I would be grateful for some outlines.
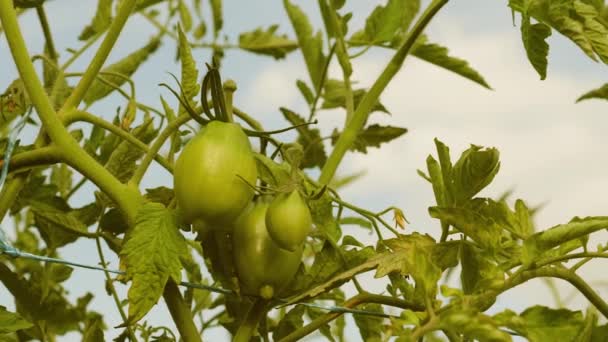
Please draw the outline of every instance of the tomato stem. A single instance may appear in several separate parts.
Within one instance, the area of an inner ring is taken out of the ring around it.
[[[252,306],[247,313],[244,320],[239,327],[235,335],[234,334],[233,342],[248,342],[254,334],[258,324],[261,319],[266,313],[266,307],[267,301],[262,299],[256,299]]]

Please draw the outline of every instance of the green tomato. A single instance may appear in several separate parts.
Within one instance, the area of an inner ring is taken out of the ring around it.
[[[234,263],[243,293],[253,295],[260,295],[268,299],[279,293],[288,286],[300,266],[303,250],[302,245],[292,252],[280,248],[269,236],[266,228],[265,219],[269,204],[262,200],[250,205],[235,222],[232,234]]]
[[[225,226],[235,220],[251,200],[254,194],[253,190],[244,180],[254,185],[257,178],[257,170],[250,143],[239,124],[216,121],[211,121],[186,145],[176,162],[174,172],[174,187],[176,199],[184,222],[191,223],[196,220],[201,220],[213,226]]]
[[[307,204],[300,195],[298,190],[295,190],[290,193],[286,193],[276,196],[270,205],[266,217],[266,223],[270,237],[282,248],[291,251],[296,250],[304,241],[310,232],[312,227],[312,220],[310,211]]]

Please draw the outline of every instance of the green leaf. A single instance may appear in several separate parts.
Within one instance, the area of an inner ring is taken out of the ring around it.
[[[417,294],[431,299],[435,298],[437,291],[437,284],[441,276],[442,271],[433,259],[433,251],[436,246],[434,239],[427,235],[423,235],[418,233],[414,233],[409,235],[401,235],[397,238],[384,240],[385,245],[391,249],[392,253],[386,253],[380,260],[376,271],[375,278],[380,278],[394,272],[404,276],[410,274],[416,283],[416,288]]]
[[[160,203],[168,207],[171,202],[174,198],[174,190],[163,186],[158,187],[146,189],[146,193],[144,196],[148,201]]]
[[[463,152],[460,158],[455,164],[452,170],[452,174],[454,189],[455,203],[463,203],[470,199],[492,182],[500,167],[499,156],[499,152],[496,148],[483,149],[479,146],[471,145],[470,148]]]
[[[281,320],[278,325],[273,334],[273,340],[277,341],[286,336],[292,332],[302,327],[304,322],[302,317],[305,311],[305,306],[301,305],[297,305],[288,312]]]
[[[539,75],[542,81],[546,78],[547,62],[547,57],[549,50],[549,46],[545,40],[551,35],[551,28],[543,23],[530,24],[530,17],[526,14],[522,14],[521,31],[523,44],[528,58],[532,65]]]
[[[179,41],[179,58],[181,62],[181,84],[183,92],[182,96],[187,100],[193,108],[197,102],[192,100],[199,92],[199,87],[197,83],[198,73],[189,43],[186,36],[178,25]],[[185,109],[180,103],[179,116],[186,113]]]
[[[324,55],[322,50],[323,44],[322,35],[320,31],[313,35],[313,29],[306,15],[298,6],[294,5],[288,0],[284,0],[283,3],[296,34],[300,48],[302,52],[314,89],[318,89],[320,84],[326,57]]]
[[[482,254],[481,251],[469,244],[463,243],[460,247],[460,257],[462,269],[461,272],[461,280],[463,292],[467,295],[475,293],[479,291],[483,291],[485,287],[492,285],[496,281],[500,282],[504,280],[504,273],[499,269],[497,265],[491,262],[487,256]]]
[[[330,183],[330,187],[337,190],[346,186],[358,180],[367,174],[367,172],[365,171],[360,171],[344,176],[342,176],[334,177]]]
[[[217,38],[223,26],[223,19],[222,0],[211,0],[210,2],[213,21],[214,37]]]
[[[256,162],[259,178],[266,183],[277,187],[286,184],[290,181],[290,170],[289,166],[285,163],[279,164],[275,162],[269,158],[263,155],[258,153],[254,153],[254,155]]]
[[[186,32],[190,31],[192,27],[192,18],[189,10],[183,0],[179,0],[178,3],[178,8],[180,19],[181,24]]]
[[[301,93],[308,104],[309,106],[313,104],[314,100],[314,93],[304,81],[297,79],[296,84]]]
[[[466,340],[501,342],[511,342],[512,338],[508,333],[499,329],[499,324],[491,317],[477,312],[472,308],[463,305],[462,307],[454,307],[451,309],[443,312],[439,315],[441,323],[441,327],[454,332],[461,333]]]
[[[426,36],[421,36],[413,48],[411,54],[425,61],[455,73],[480,85],[486,88],[491,89],[489,85],[481,75],[469,65],[467,61],[459,58],[450,56],[447,48],[433,43],[426,43]]]
[[[160,45],[160,39],[152,39],[149,43],[115,63],[103,69],[102,72],[116,73],[124,76],[122,77],[101,74],[98,76],[117,87],[122,86],[126,81],[125,77],[127,78],[131,77],[144,61],[145,62],[150,55],[157,50]],[[108,85],[97,79],[96,79],[87,92],[84,97],[84,102],[89,105],[107,96],[114,91],[115,88]]]
[[[590,91],[580,96],[576,101],[577,103],[584,100],[593,99],[601,99],[608,100],[608,83],[605,84],[599,88]]]
[[[534,306],[527,309],[519,315],[509,310],[505,311],[494,316],[494,318],[499,324],[508,328],[520,334],[531,342],[556,341],[563,341],[571,342],[580,341],[579,336],[580,331],[584,323],[581,311],[572,311],[565,309],[553,309],[541,306]]]
[[[342,225],[354,225],[359,226],[363,228],[371,230],[372,229],[372,225],[369,220],[365,219],[361,217],[344,217],[340,219],[339,224]]]
[[[449,207],[430,207],[429,212],[430,216],[455,227],[458,230],[466,235],[485,248],[496,249],[499,245],[502,232],[502,227],[493,220],[493,218],[479,213],[476,209],[471,208]]]
[[[330,196],[328,191],[325,191],[319,199],[312,200],[308,202],[312,217],[313,222],[316,228],[314,234],[320,236],[325,239],[330,239],[333,243],[337,243],[342,234],[341,228],[333,214],[333,209],[331,196]]]
[[[364,30],[357,32],[351,37],[351,41],[361,44],[371,45],[381,43],[391,42],[396,35],[402,35],[406,33],[413,19],[419,10],[420,4],[420,0],[389,0],[385,6],[380,5],[376,7],[366,20],[365,26]]]
[[[73,214],[57,209],[52,206],[42,202],[32,202],[30,207],[34,215],[34,219],[36,226],[39,230],[42,237],[49,248],[54,249],[70,243],[87,233],[87,229],[86,225],[77,219]]]
[[[137,214],[135,226],[128,232],[120,254],[121,262],[126,272],[126,277],[132,281],[128,292],[129,306],[129,322],[134,323],[143,317],[156,303],[162,294],[166,283],[170,279],[177,283],[181,281],[181,265],[180,258],[184,257],[188,250],[186,242],[177,227],[176,219],[173,213],[160,204],[148,202],[142,205]]]
[[[82,342],[105,342],[104,334],[104,330],[103,323],[100,319],[95,319],[92,324],[87,324],[87,325],[83,333]]]
[[[113,151],[105,164],[106,169],[115,176],[122,182],[125,182],[129,180],[133,174],[137,166],[136,162],[144,155],[144,151],[127,141],[121,141],[117,147]],[[154,138],[158,132],[154,129],[153,120],[150,118],[146,120],[139,126],[133,129],[132,133],[136,138],[145,143],[149,143]]]
[[[320,130],[316,128],[312,128],[308,125],[304,126],[299,126],[297,130],[299,134],[297,140],[304,150],[304,155],[300,165],[303,168],[323,167],[327,159],[320,133]],[[296,113],[286,108],[281,107],[280,110],[287,121],[289,121],[294,126],[306,123],[304,119]]]
[[[329,79],[325,82],[322,96],[324,101],[321,107],[323,109],[346,108],[347,88],[342,80]],[[354,107],[356,108],[367,92],[365,89],[355,89],[353,92]],[[372,107],[372,112],[378,111],[390,114],[388,111],[379,101]]]
[[[608,228],[608,217],[604,216],[586,217],[584,218],[574,217],[569,223],[556,225],[544,231],[539,232],[528,237],[524,242],[524,262],[527,263],[534,261],[540,255],[546,251],[572,240],[585,238],[590,234],[597,231]]]
[[[384,319],[380,317],[368,315],[354,315],[354,319],[356,324],[358,328],[362,339],[365,341],[379,342],[382,341],[382,329],[379,329],[382,325]],[[358,309],[383,314],[384,310],[380,304],[370,303],[359,306]]]
[[[51,183],[56,185],[60,195],[65,198],[70,191],[72,187],[72,172],[65,163],[60,165],[56,165],[52,167],[51,175],[50,180],[51,178]]]
[[[33,326],[31,323],[22,318],[19,314],[8,311],[6,309],[4,306],[0,306],[0,334],[6,334],[29,328]]]
[[[112,233],[116,235],[121,234],[126,232],[128,228],[128,224],[124,215],[120,210],[116,208],[112,208],[101,217],[99,224],[100,229],[104,231]]]
[[[88,39],[97,34],[104,32],[110,25],[112,21],[112,0],[98,0],[97,9],[94,17],[91,23],[87,26],[84,29],[79,36],[78,39],[82,41],[88,40]]]
[[[608,64],[608,28],[601,21],[600,16],[597,10],[594,6],[579,0],[573,1],[574,9],[577,15],[583,18],[584,30],[585,35],[589,41],[595,54],[606,64]]]
[[[389,142],[405,134],[408,130],[404,128],[392,126],[382,126],[377,124],[373,124],[368,126],[358,133],[351,150],[363,153],[367,153],[367,147],[380,147],[381,144]],[[336,143],[339,137],[339,135],[335,131],[332,137],[332,144]]]
[[[239,34],[239,48],[258,54],[271,56],[277,59],[282,59],[290,52],[298,48],[297,42],[291,40],[285,35],[279,35],[275,33],[278,28],[278,25],[272,25],[266,30],[259,28],[253,31],[246,32]]]

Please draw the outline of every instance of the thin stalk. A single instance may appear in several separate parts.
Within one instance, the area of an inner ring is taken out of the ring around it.
[[[61,69],[65,71],[68,68],[85,52],[100,38],[102,34],[101,33],[97,33],[92,37],[81,47],[73,53],[70,57],[61,67]]]
[[[104,39],[80,81],[65,102],[60,112],[65,112],[77,107],[92,84],[107,58],[113,47],[128,18],[136,4],[136,0],[125,0],[120,3],[119,11],[112,22]]]
[[[359,131],[363,128],[371,110],[376,103],[379,97],[393,77],[397,74],[415,42],[435,15],[449,0],[433,0],[419,19],[403,44],[396,52],[381,74],[360,102],[351,119],[336,143],[334,148],[322,170],[319,179],[319,183],[325,185],[329,184],[344,156],[355,140]]]
[[[9,172],[15,173],[38,166],[50,165],[59,162],[61,154],[59,149],[56,145],[52,145],[16,154],[11,158],[9,166]],[[5,161],[0,160],[0,167],[2,167]]]
[[[182,338],[186,342],[203,342],[194,323],[190,309],[185,302],[176,284],[170,279],[165,286],[163,296],[171,315]]]
[[[53,61],[56,61],[58,57],[57,51],[56,51],[52,36],[46,15],[42,4],[36,7],[37,15],[39,19],[43,32],[45,39],[46,45],[48,49],[50,57]]]
[[[256,299],[249,311],[248,311],[244,320],[239,327],[233,339],[233,342],[249,342],[251,338],[254,334],[258,324],[260,320],[266,313],[266,307],[267,301],[262,299]]]

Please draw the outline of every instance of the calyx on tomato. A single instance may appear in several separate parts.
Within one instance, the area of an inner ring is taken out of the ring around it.
[[[190,223],[196,220],[201,220],[211,224],[220,225],[234,221],[251,200],[254,192],[244,180],[254,185],[257,178],[257,170],[250,143],[239,124],[216,121],[211,121],[186,145],[177,160],[174,171],[174,189],[178,206],[185,222]]]
[[[251,295],[259,295],[268,299],[280,293],[290,282],[299,268],[304,247],[299,246],[292,252],[281,248],[271,239],[268,233],[265,221],[266,214],[269,206],[268,202],[262,199],[250,205],[235,222],[232,234],[234,262],[243,293]]]
[[[296,250],[304,241],[310,232],[312,227],[312,219],[310,211],[307,204],[302,198],[298,190],[291,191],[293,192],[280,194],[276,196],[270,205],[266,217],[266,225],[270,236],[280,247],[290,251]]]

